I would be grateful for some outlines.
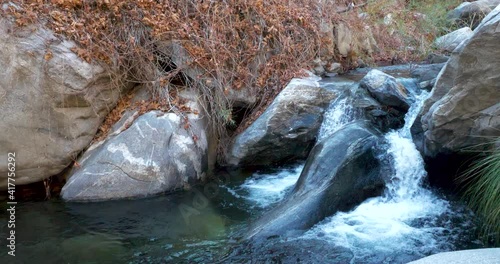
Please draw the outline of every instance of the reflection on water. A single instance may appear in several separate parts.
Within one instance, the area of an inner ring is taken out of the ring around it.
[[[258,173],[246,179],[237,174],[217,189],[215,195],[210,195],[203,186],[190,192],[139,200],[103,202],[99,203],[67,203],[57,200],[42,202],[30,202],[19,204],[17,208],[16,229],[17,235],[16,262],[4,250],[0,251],[0,263],[30,263],[34,260],[41,263],[210,263],[218,260],[235,245],[231,238],[235,234],[244,230],[251,219],[260,215],[285,196],[287,192],[299,176],[302,164],[288,168]],[[426,205],[428,210],[440,205],[432,200],[417,200],[410,204],[387,204],[376,207],[369,205],[378,201],[374,199],[360,206],[354,213],[341,213],[307,233],[310,237],[288,242],[271,244],[266,252],[274,252],[286,261],[288,256],[297,259],[294,255],[313,254],[308,260],[333,262],[350,259],[354,256],[384,256],[381,261],[394,254],[383,251],[384,247],[401,243],[430,248],[425,254],[438,250],[426,236],[429,230],[439,235],[436,237],[451,245],[461,239],[470,244],[469,238],[460,237],[456,230],[470,228],[458,217],[433,218],[428,215],[417,216]],[[7,230],[5,208],[2,204],[1,224],[1,236],[5,238]],[[367,236],[374,241],[371,246],[367,243],[355,244],[357,240],[349,239],[356,236]],[[412,256],[412,248],[405,248],[403,257]],[[244,255],[240,259],[247,262],[251,255]],[[364,212],[375,207],[376,212]],[[324,250],[328,250],[329,254],[323,254]],[[385,217],[388,221],[379,221]],[[361,248],[365,251],[355,251]]]
[[[191,195],[172,195],[172,196],[138,200],[95,203],[65,203],[56,200],[45,202],[25,203],[18,205],[16,222],[17,241],[16,256],[15,260],[21,263],[28,263],[39,258],[44,263],[121,263],[128,261],[140,263],[146,260],[156,261],[169,259],[173,261],[177,258],[184,259],[189,254],[197,253],[208,259],[211,255],[197,252],[197,247],[204,250],[216,246],[227,237],[227,226],[231,219],[231,214],[225,215],[220,215],[209,200],[205,207],[196,208],[195,215],[191,215],[188,222],[179,209],[179,205],[191,203]],[[3,249],[0,256],[2,263],[11,263],[11,259]],[[2,215],[0,220],[2,224],[2,237],[6,236],[6,216]]]
[[[282,199],[289,187],[293,186],[301,171],[302,164],[294,167],[274,170],[267,174],[263,172],[257,173],[249,178],[242,174],[235,175],[228,181],[222,179],[220,187],[212,182],[186,193],[181,193],[147,199],[93,203],[66,203],[55,199],[43,202],[30,202],[20,203],[17,207],[16,230],[17,234],[16,261],[20,263],[30,263],[34,260],[40,260],[40,263],[122,263],[201,262],[205,263],[215,261],[228,250],[229,238],[234,231],[243,229],[251,215],[260,213],[263,207],[268,206]],[[0,236],[6,237],[7,227],[7,215],[2,203]],[[6,254],[6,250],[1,250],[0,255],[0,263],[12,263],[12,258]]]

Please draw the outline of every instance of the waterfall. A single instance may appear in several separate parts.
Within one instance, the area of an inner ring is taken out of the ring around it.
[[[327,110],[324,115],[323,120],[318,136],[318,142],[325,138],[332,134],[341,128],[345,125],[359,118],[361,113],[352,106],[352,97],[348,96],[343,96],[345,97],[340,97],[336,100],[332,102]]]
[[[426,173],[423,159],[412,141],[410,129],[429,93],[423,92],[416,96],[416,102],[412,105],[405,118],[405,126],[397,131],[391,131],[385,135],[386,151],[382,158],[391,160],[392,172],[386,184],[386,190],[383,196],[377,197],[367,200],[350,212],[340,212],[326,219],[305,233],[300,239],[312,239],[325,241],[332,244],[349,248],[354,256],[351,262],[356,263],[379,263],[387,261],[386,257],[391,258],[393,262],[407,261],[408,259],[397,260],[393,257],[400,255],[419,257],[435,252],[454,249],[449,239],[449,234],[458,232],[449,219],[442,220],[447,217],[459,217],[450,208],[450,204],[422,186]],[[349,113],[349,107],[341,106],[348,102],[341,100],[328,112],[325,125],[330,126],[345,123],[347,118],[339,117],[339,113]],[[330,133],[330,129],[322,127],[321,136]]]
[[[405,117],[405,124],[401,129],[387,133],[385,138],[389,146],[386,153],[393,162],[393,168],[394,172],[390,180],[387,184],[386,196],[392,199],[402,199],[414,196],[420,192],[427,191],[421,187],[422,182],[426,175],[423,159],[412,141],[410,129],[425,101],[429,96],[429,92],[423,91],[415,97],[415,102],[410,108]],[[325,113],[323,122],[318,137],[318,142],[337,131],[344,125],[361,117],[361,113],[352,106],[352,96],[343,96],[332,102],[328,109]],[[408,83],[412,83],[411,79],[405,81]]]
[[[467,211],[445,200],[424,186],[424,180],[427,175],[423,159],[412,141],[410,129],[429,95],[428,92],[413,89],[409,90],[415,100],[405,117],[405,124],[401,129],[390,131],[384,135],[384,143],[379,146],[381,161],[390,165],[390,173],[385,175],[386,187],[384,194],[367,200],[349,212],[338,212],[322,221],[303,233],[287,237],[286,241],[299,244],[323,245],[327,248],[341,248],[352,253],[351,263],[404,263],[430,254],[454,249],[460,239],[471,234],[469,230],[474,226]],[[252,209],[266,209],[275,205],[284,198],[299,177],[303,164],[290,169],[282,169],[277,172],[268,174],[257,173],[240,185],[230,190],[233,195],[244,199],[250,204]],[[354,90],[358,87],[356,83],[331,84],[342,94],[331,104],[325,113],[322,125],[318,134],[318,141],[325,140],[348,123],[363,118],[363,113],[352,106]],[[413,80],[407,78],[406,83],[413,84]]]
[[[426,192],[427,190],[423,189],[421,185],[423,180],[427,174],[424,167],[424,162],[419,152],[412,141],[410,129],[422,107],[424,101],[428,98],[429,93],[424,91],[420,95],[416,96],[416,102],[410,108],[405,117],[405,125],[397,131],[392,131],[386,134],[385,138],[389,145],[387,153],[393,161],[393,168],[394,172],[386,186],[387,189],[386,194],[392,199],[405,199],[413,197],[421,192]]]
[[[241,198],[249,202],[251,205],[250,207],[266,208],[282,200],[287,193],[296,183],[302,171],[304,164],[302,163],[290,168],[281,169],[273,173],[255,173],[239,186],[233,188],[225,187],[234,197]],[[350,96],[351,90],[357,88],[357,83],[350,81],[337,82],[336,84],[329,88],[344,92],[343,94],[333,101],[325,112],[322,124],[318,136],[318,141],[322,140],[340,129],[345,125],[357,119],[361,116],[361,112],[352,107],[352,97]]]

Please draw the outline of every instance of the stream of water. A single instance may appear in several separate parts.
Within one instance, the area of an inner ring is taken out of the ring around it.
[[[431,191],[423,186],[426,175],[423,160],[411,139],[410,128],[418,114],[423,102],[428,96],[428,92],[422,92],[410,109],[405,118],[405,126],[397,131],[392,131],[386,134],[387,150],[381,158],[389,160],[392,164],[393,171],[387,184],[384,195],[366,201],[350,212],[340,212],[314,227],[302,237],[306,239],[320,239],[331,243],[348,247],[353,253],[352,263],[398,262],[407,260],[410,256],[421,257],[437,252],[453,250],[457,241],[467,236],[467,229],[474,228],[474,224],[468,217],[464,207],[457,211],[457,207],[452,207],[449,202],[439,197]]]
[[[238,242],[231,237],[247,228],[249,223],[263,214],[286,196],[299,177],[303,167],[303,162],[292,166],[253,173],[220,171],[218,174],[230,180],[217,182],[212,195],[208,195],[203,185],[190,192],[139,200],[81,204],[77,203],[65,203],[56,199],[43,202],[28,202],[19,204],[16,212],[17,256],[13,262],[4,249],[0,253],[0,263],[32,263],[34,259],[41,263],[211,263],[218,261]],[[409,130],[427,94],[423,93],[416,95],[417,101],[406,116],[406,125],[400,130],[386,133],[384,154],[379,158],[392,164],[392,174],[388,176],[386,190],[382,196],[369,199],[349,212],[340,212],[327,218],[302,234],[287,241],[281,241],[273,245],[273,250],[280,247],[281,243],[307,245],[307,252],[323,263],[344,263],[346,259],[338,260],[330,249],[343,249],[351,263],[402,263],[442,251],[481,247],[480,242],[474,240],[474,216],[459,202],[449,201],[439,194],[425,187],[426,174],[423,161],[411,139]],[[324,138],[336,131],[343,125],[356,119],[356,114],[350,106],[348,98],[344,97],[330,107],[318,137]],[[2,207],[0,218],[1,236],[6,237],[7,209]],[[242,262],[252,261],[252,256],[241,256]],[[282,254],[290,254],[284,248]]]

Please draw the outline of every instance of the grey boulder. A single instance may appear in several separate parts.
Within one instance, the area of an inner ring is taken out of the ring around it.
[[[489,6],[488,7],[492,10],[494,10],[499,4],[500,6],[500,0],[479,0],[476,2],[480,2],[485,4]]]
[[[40,181],[63,171],[91,141],[105,117],[115,105],[126,86],[120,87],[112,84],[111,73],[98,65],[90,64],[80,59],[71,49],[76,46],[73,42],[61,40],[39,25],[14,30],[12,22],[0,18],[0,64],[2,68],[0,75],[0,111],[1,115],[0,130],[0,189],[7,189],[7,152],[16,152],[16,186]]]
[[[208,166],[208,141],[203,117],[198,114],[187,114],[189,126],[186,130],[186,121],[176,113],[165,113],[158,111],[151,111],[139,116],[137,111],[126,114],[117,124],[110,135],[103,141],[94,144],[85,152],[82,158],[78,161],[80,165],[72,170],[70,178],[63,188],[61,193],[63,200],[74,201],[95,201],[144,197],[186,188],[192,184],[203,179],[206,175]],[[196,104],[192,103],[189,107],[196,109]]]
[[[388,106],[397,108],[398,110],[402,110],[406,112],[409,108],[411,104],[412,99],[407,89],[399,82],[393,77],[379,70],[373,69],[360,81],[360,87],[365,89],[369,92],[372,97],[382,104]]]
[[[427,57],[427,61],[431,64],[435,64],[444,63],[448,61],[449,60],[449,56],[444,55],[440,54],[432,53]]]
[[[500,51],[498,47],[500,40],[500,5],[482,21],[472,36],[468,41],[463,43],[455,50],[447,64],[438,77],[437,82],[431,94],[430,98],[426,100],[421,111],[421,119],[416,121],[412,128],[412,134],[420,151],[426,156],[433,157],[440,153],[456,153],[471,147],[487,148],[492,141],[500,136],[500,75],[498,70],[500,66]]]
[[[434,86],[436,82],[438,75],[442,69],[445,65],[445,63],[438,63],[434,64],[428,64],[418,65],[412,69],[411,69],[410,73],[411,77],[416,79],[418,88],[430,91]]]
[[[439,73],[445,65],[445,63],[439,63],[435,64],[427,64],[417,65],[413,68],[411,69],[410,73],[411,77],[417,79],[418,84],[419,83],[436,79]]]
[[[482,19],[490,13],[496,6],[500,4],[500,0],[478,0],[480,1],[469,2],[465,2],[461,4],[453,10],[449,12],[447,16],[448,20],[463,26],[470,26],[473,30],[478,26]]]
[[[471,28],[467,27],[463,27],[445,35],[440,37],[435,40],[434,45],[440,50],[444,51],[451,52],[456,48],[464,41],[470,38],[473,34]]]
[[[472,263],[479,264],[500,264],[500,248],[486,248],[484,249],[480,249],[466,250],[446,252],[436,254],[411,262],[407,264],[468,264]]]
[[[307,160],[304,168],[291,194],[277,206],[254,223],[246,235],[246,239],[263,239],[277,235],[285,235],[289,232],[308,229],[318,222],[340,210],[348,210],[367,198],[381,194],[384,186],[384,181],[381,175],[381,166],[376,154],[375,147],[381,138],[380,133],[372,129],[370,123],[358,121],[347,125],[316,145],[311,152]]]
[[[337,96],[333,91],[320,87],[318,81],[311,79],[293,79],[276,98],[260,117],[245,130],[235,138],[228,155],[227,161],[230,165],[239,166],[263,166],[285,162],[306,157],[314,144],[323,119],[323,114],[331,101]]]

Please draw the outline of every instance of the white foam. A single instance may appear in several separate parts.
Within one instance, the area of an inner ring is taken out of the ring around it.
[[[323,117],[323,121],[318,136],[318,141],[319,141],[327,137],[342,128],[344,125],[357,119],[358,115],[355,110],[352,106],[352,100],[349,100],[347,96],[333,101],[325,113]]]
[[[386,153],[392,158],[394,172],[386,186],[388,191],[385,193],[395,200],[402,200],[413,197],[423,190],[421,186],[423,180],[427,174],[424,167],[424,162],[420,154],[411,139],[402,137],[398,132],[391,132],[386,135],[386,139],[389,143],[389,148]]]
[[[289,169],[285,169],[275,173],[269,174],[262,174],[256,173],[245,181],[242,185],[237,188],[234,192],[257,206],[263,208],[267,207],[283,199],[289,189],[297,182],[304,165],[302,164]]]
[[[428,194],[398,201],[381,197],[368,200],[351,212],[343,213],[338,213],[323,223],[316,226],[303,236],[307,239],[321,239],[339,245],[347,247],[354,253],[355,257],[361,259],[371,254],[407,251],[415,251],[420,252],[443,248],[443,245],[439,245],[442,241],[434,234],[442,232],[444,227],[430,225],[426,227],[415,224],[415,220],[421,219],[428,221],[441,215],[449,210],[447,202],[436,198],[428,191]]]
[[[317,225],[303,235],[302,239],[320,239],[341,246],[349,248],[354,254],[353,262],[362,262],[367,257],[389,253],[393,256],[399,253],[404,254],[410,252],[423,255],[436,250],[451,249],[451,245],[442,233],[447,233],[452,226],[443,226],[437,219],[446,214],[452,214],[449,203],[439,198],[422,186],[426,173],[423,160],[411,139],[410,128],[422,106],[422,102],[429,95],[425,93],[417,97],[417,101],[410,109],[406,117],[406,124],[401,130],[389,132],[385,137],[389,147],[384,157],[392,160],[393,172],[386,184],[386,190],[383,196],[369,199],[350,212],[340,212]]]

